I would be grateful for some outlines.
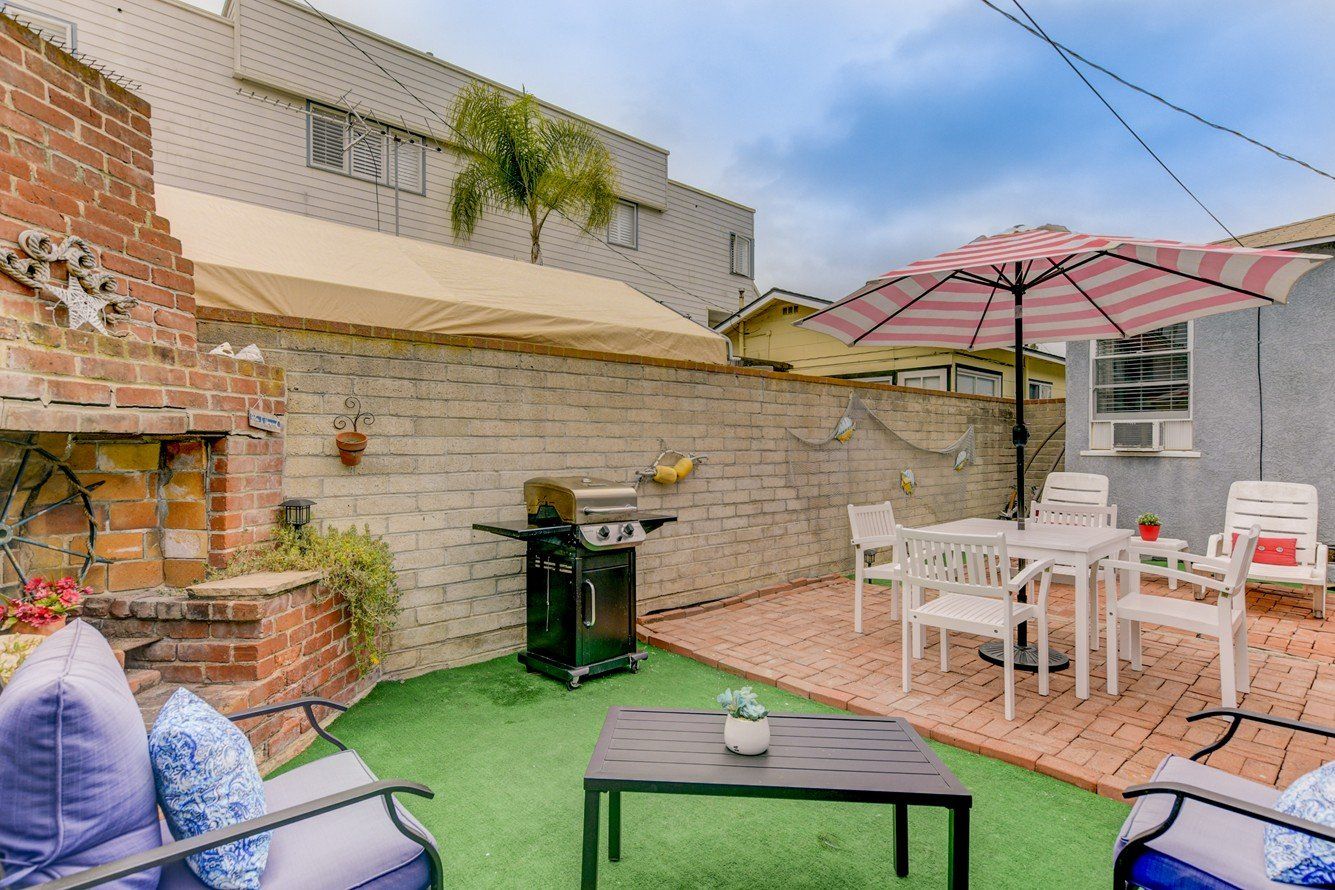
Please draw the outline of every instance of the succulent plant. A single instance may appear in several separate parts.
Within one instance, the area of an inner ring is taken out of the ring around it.
[[[767,710],[758,700],[751,687],[747,686],[734,691],[730,688],[716,698],[719,705],[732,717],[753,721],[758,721],[765,718],[768,714]]]
[[[1153,526],[1161,526],[1161,520],[1156,513],[1147,512],[1140,515],[1137,521],[1138,525]]]

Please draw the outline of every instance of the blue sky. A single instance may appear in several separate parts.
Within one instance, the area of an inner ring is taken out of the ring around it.
[[[1048,47],[974,0],[804,2],[744,0],[550,0],[498,3],[493,0],[317,0],[322,9],[668,148],[671,176],[757,208],[757,282],[837,298],[878,272],[1016,224],[1054,222],[1079,230],[1210,241],[1225,234],[1170,181]],[[1209,118],[1237,127],[1323,168],[1335,171],[1335,2],[1290,0],[1028,0],[1025,5],[1054,38]],[[1335,184],[1198,124],[1094,74],[1090,78],[1231,229],[1241,232],[1335,211]]]

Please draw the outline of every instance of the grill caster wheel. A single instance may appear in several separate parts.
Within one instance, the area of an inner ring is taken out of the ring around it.
[[[568,680],[566,686],[567,684],[568,689],[573,690],[580,686],[580,678],[575,677]]]
[[[628,666],[629,671],[632,673],[638,673],[640,669],[640,661],[636,660],[631,662]]]

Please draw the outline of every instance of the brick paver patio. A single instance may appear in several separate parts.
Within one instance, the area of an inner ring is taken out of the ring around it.
[[[1076,699],[1072,670],[1051,674],[1050,696],[1039,696],[1034,674],[1017,674],[1017,719],[1008,723],[1002,714],[1002,671],[979,660],[974,650],[980,639],[951,633],[951,672],[940,671],[937,635],[929,630],[923,659],[914,663],[912,693],[901,692],[900,623],[890,621],[887,588],[869,587],[864,608],[865,634],[852,631],[852,581],[832,576],[758,591],[718,603],[645,617],[640,636],[650,643],[852,712],[906,716],[924,734],[941,742],[1007,760],[1115,798],[1128,786],[1145,780],[1165,754],[1189,754],[1218,736],[1223,720],[1187,724],[1185,716],[1219,703],[1218,655],[1215,643],[1173,630],[1146,627],[1143,638],[1144,671],[1136,672],[1123,661],[1121,695],[1106,694],[1106,646],[1092,654],[1091,698]],[[1309,599],[1300,593],[1253,589],[1249,594],[1252,691],[1241,699],[1243,708],[1335,725],[1335,623],[1312,618]],[[1335,744],[1280,730],[1252,726],[1209,760],[1211,764],[1263,782],[1283,784],[1335,757]],[[1073,590],[1054,583],[1048,604],[1052,646],[1070,654],[1073,646]],[[1191,597],[1184,586],[1171,595]]]

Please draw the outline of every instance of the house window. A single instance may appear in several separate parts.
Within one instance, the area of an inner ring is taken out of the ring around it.
[[[624,201],[617,201],[608,224],[607,242],[610,244],[633,249],[638,249],[638,206],[632,202]]]
[[[793,315],[798,313],[800,307],[795,305],[782,306],[781,313],[783,315]]]
[[[956,369],[956,381],[955,392],[991,396],[1001,396],[1001,376],[997,374],[960,367]]]
[[[1028,398],[1033,399],[1047,399],[1053,397],[1053,385],[1051,382],[1035,380],[1028,380]]]
[[[730,233],[729,238],[730,260],[730,269],[733,274],[742,275],[750,278],[754,276],[754,242],[752,238],[735,233]]]
[[[309,102],[307,166],[345,175],[418,194],[425,194],[426,154],[424,140],[412,134],[372,124],[336,109]]]
[[[1092,350],[1093,416],[1095,420],[1176,420],[1190,418],[1191,356],[1191,328],[1187,321],[1124,339],[1096,341]]]
[[[78,26],[74,21],[60,17],[22,5],[13,3],[0,3],[0,8],[3,12],[36,32],[45,39],[58,45],[70,52],[76,52],[78,48]]]
[[[943,367],[936,369],[928,369],[901,371],[896,374],[896,383],[901,386],[943,391],[947,390],[947,372]]]

